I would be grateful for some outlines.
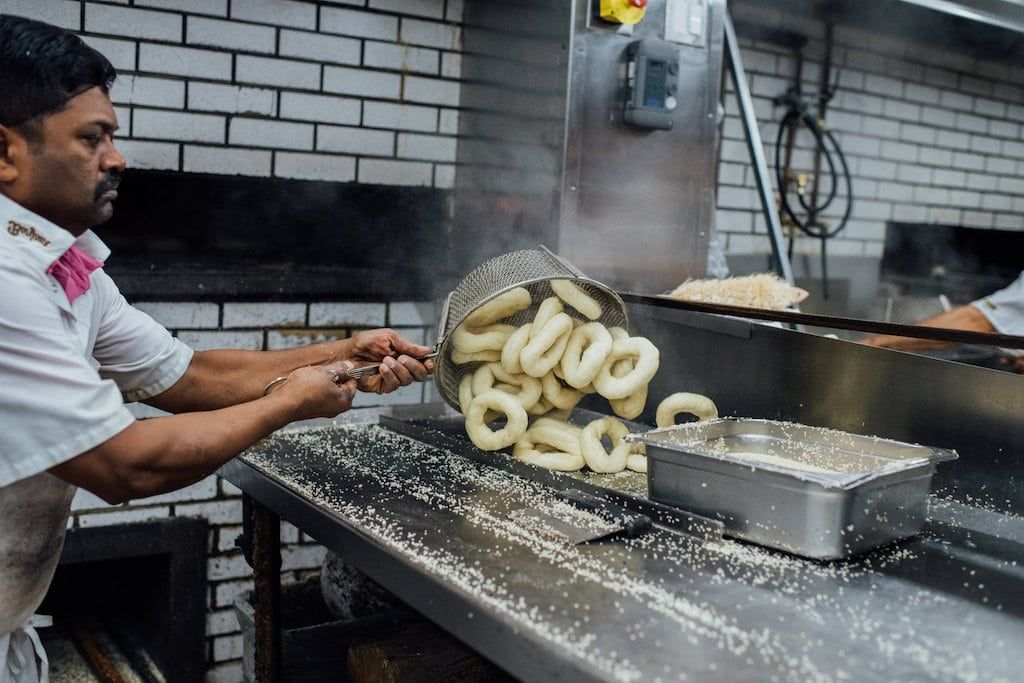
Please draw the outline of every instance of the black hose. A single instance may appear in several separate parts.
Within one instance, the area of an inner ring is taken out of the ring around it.
[[[844,229],[851,215],[853,202],[851,177],[846,159],[832,133],[819,124],[802,106],[790,104],[790,108],[780,124],[776,140],[775,167],[782,208],[785,213],[804,234],[821,239],[831,239]],[[801,219],[789,200],[787,170],[782,162],[783,138],[789,127],[801,124],[810,130],[828,166],[831,179],[829,191],[824,200],[812,206],[805,198],[803,194],[798,194],[799,203],[806,215],[806,219]],[[817,225],[817,216],[826,210],[836,197],[839,184],[837,175],[841,175],[846,188],[846,206],[842,218],[830,229]],[[837,173],[836,162],[838,158],[840,173]]]

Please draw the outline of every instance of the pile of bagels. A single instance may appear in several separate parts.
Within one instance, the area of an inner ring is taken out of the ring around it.
[[[601,304],[570,280],[550,280],[553,295],[540,302],[532,322],[517,327],[503,322],[534,305],[530,292],[524,286],[509,290],[476,309],[452,332],[450,358],[454,364],[480,364],[462,377],[458,389],[460,409],[465,416],[466,433],[477,447],[491,451],[513,446],[513,457],[524,462],[559,471],[577,471],[585,466],[598,473],[614,473],[629,470],[646,473],[647,463],[643,445],[627,442],[628,429],[622,421],[608,415],[580,427],[566,420],[585,394],[596,393],[608,399],[614,414],[629,421],[643,413],[648,397],[648,386],[659,368],[659,351],[647,338],[631,335],[620,327],[607,328],[597,320],[602,316]],[[672,425],[679,413],[690,413],[702,420],[717,417],[717,408],[709,398],[693,393],[676,393],[664,399],[657,409],[656,420],[659,427]],[[495,430],[488,425],[504,417],[505,423]],[[608,451],[603,442],[606,436],[612,447]]]

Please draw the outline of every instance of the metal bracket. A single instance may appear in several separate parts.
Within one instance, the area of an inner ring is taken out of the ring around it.
[[[790,284],[794,284],[792,269],[787,253],[783,245],[783,235],[780,221],[769,180],[769,175],[763,145],[750,94],[735,31],[730,14],[727,10],[724,14],[725,42],[726,56],[736,95],[762,207],[762,211],[765,218],[778,274]]]

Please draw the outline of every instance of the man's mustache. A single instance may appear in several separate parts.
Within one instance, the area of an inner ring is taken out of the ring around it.
[[[98,200],[106,193],[117,189],[121,181],[121,172],[113,170],[108,173],[107,178],[98,183],[95,192],[95,200]]]

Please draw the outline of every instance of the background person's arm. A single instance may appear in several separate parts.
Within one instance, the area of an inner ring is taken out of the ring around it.
[[[973,306],[961,306],[918,323],[919,326],[960,330],[989,333],[995,333],[996,331],[989,319]],[[877,335],[866,339],[862,343],[872,346],[904,351],[914,351],[944,348],[951,345],[947,342],[888,335]]]
[[[137,421],[101,444],[48,470],[64,481],[86,489],[112,504],[172,491],[197,482],[261,438],[292,421],[317,417],[332,417],[349,409],[356,391],[355,381],[334,384],[332,372],[343,370],[348,366],[337,364],[324,367],[305,367],[294,371],[288,381],[266,397],[222,409]]]

